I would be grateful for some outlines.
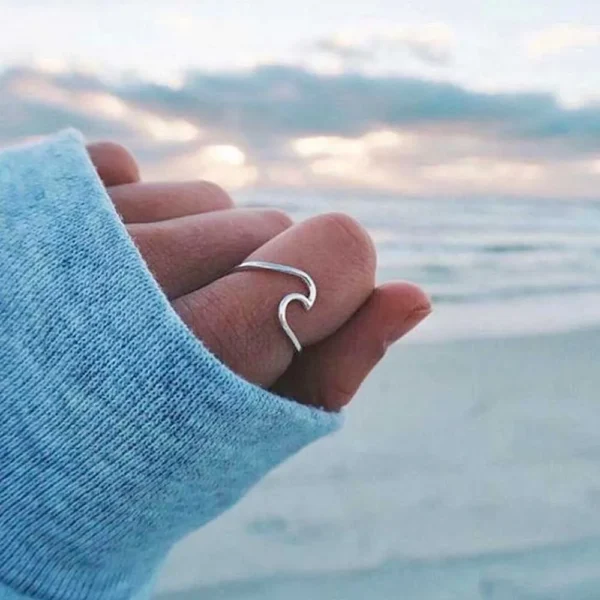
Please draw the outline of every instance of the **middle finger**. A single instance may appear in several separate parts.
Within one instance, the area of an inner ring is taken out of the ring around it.
[[[255,250],[290,226],[292,220],[285,214],[276,210],[230,209],[153,223],[128,225],[127,229],[154,276],[166,294],[171,299],[187,294],[223,276]]]

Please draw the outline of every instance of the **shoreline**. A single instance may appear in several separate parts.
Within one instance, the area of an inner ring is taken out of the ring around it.
[[[562,294],[527,297],[494,302],[444,303],[434,303],[433,314],[405,339],[410,343],[442,343],[460,340],[481,340],[501,338],[525,338],[537,335],[575,333],[595,329],[600,330],[600,293],[589,292],[568,295]]]
[[[347,425],[341,433],[318,443],[272,474],[234,509],[187,540],[174,551],[163,574],[160,600],[185,600],[200,596],[231,600],[312,598],[330,600],[337,589],[346,591],[342,597],[389,600],[392,588],[418,600],[444,598],[425,586],[428,580],[440,582],[463,600],[486,598],[493,600],[548,598],[544,586],[562,565],[572,561],[566,582],[568,598],[582,599],[589,585],[600,585],[600,542],[590,561],[574,555],[582,538],[600,537],[600,439],[596,430],[600,417],[598,356],[600,352],[600,327],[562,333],[538,333],[519,336],[406,343],[395,345],[364,386],[348,412]],[[516,555],[522,557],[513,564],[507,559],[491,559],[489,566],[469,563],[465,557]],[[418,564],[430,566],[418,573],[406,566]]]

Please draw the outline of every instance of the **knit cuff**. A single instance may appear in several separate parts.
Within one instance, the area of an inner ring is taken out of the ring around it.
[[[89,159],[79,134],[69,131],[41,143],[0,153],[0,496],[0,583],[25,596],[44,600],[129,599],[142,591],[174,542],[227,509],[272,468],[309,443],[339,427],[340,417],[279,397],[240,378],[210,354],[176,315],[133,245]]]

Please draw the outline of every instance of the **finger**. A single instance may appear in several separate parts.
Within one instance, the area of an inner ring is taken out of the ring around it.
[[[286,214],[276,210],[234,209],[180,218],[156,223],[127,225],[128,231],[155,277],[169,298],[173,299],[193,291],[223,276],[258,248],[290,226],[292,221]]]
[[[276,383],[273,390],[278,394],[296,399],[300,403],[322,407],[331,411],[337,411],[350,402],[369,373],[381,359],[390,345],[405,335],[431,313],[430,301],[421,289],[411,283],[393,283],[377,288],[365,303],[344,326],[328,338],[298,355],[290,367]]]
[[[277,315],[278,304],[284,296],[294,291],[306,293],[302,282],[288,275],[261,271],[234,272],[200,290],[177,300],[173,305],[182,318],[209,348],[236,372],[250,381],[268,387],[288,368],[294,353],[293,346],[282,330]],[[362,304],[374,287],[375,251],[368,234],[352,218],[339,214],[319,216],[292,227],[253,253],[247,260],[262,260],[288,265],[307,271],[313,277],[319,294],[314,307],[308,313],[297,303],[292,303],[288,310],[288,321],[304,347],[324,339],[340,327]]]
[[[233,202],[226,192],[216,185],[205,181],[194,181],[192,182],[170,183],[126,184],[112,187],[108,191],[118,212],[125,223],[145,223],[161,221],[171,219],[218,210],[229,209],[233,207]]]
[[[129,184],[138,182],[140,178],[139,168],[137,162],[128,150],[122,146],[118,144],[110,142],[99,142],[89,145],[87,148],[88,153],[101,179],[106,187],[124,184]]]

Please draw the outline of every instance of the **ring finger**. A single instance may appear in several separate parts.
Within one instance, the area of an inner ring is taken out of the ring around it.
[[[295,291],[305,293],[301,283],[288,275],[261,271],[247,271],[233,273],[175,301],[172,305],[196,335],[233,370],[250,381],[268,387],[289,367],[294,353],[293,346],[282,330],[277,315],[277,306],[284,296]],[[309,273],[317,284],[318,296],[314,307],[308,313],[295,302],[289,306],[288,321],[303,346],[317,343],[341,327],[369,296],[374,286],[375,252],[370,238],[356,222],[344,215],[333,214],[315,217],[289,229],[254,252],[247,260],[261,260],[293,266]]]

